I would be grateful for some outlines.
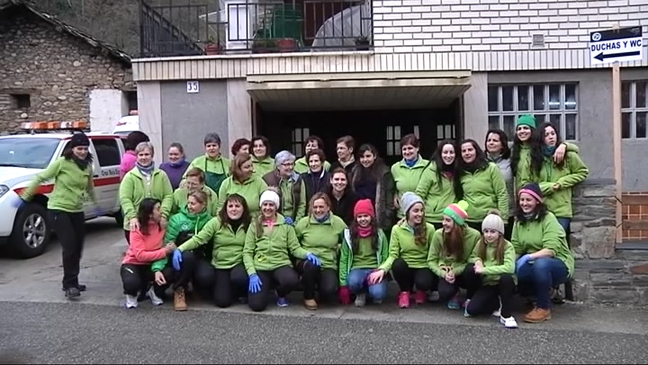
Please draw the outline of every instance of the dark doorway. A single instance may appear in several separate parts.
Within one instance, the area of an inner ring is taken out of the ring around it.
[[[337,138],[350,134],[356,141],[356,150],[362,143],[371,143],[377,148],[382,158],[390,165],[401,159],[400,150],[400,139],[407,134],[412,133],[417,134],[421,142],[421,153],[426,159],[433,153],[440,141],[447,138],[457,139],[462,135],[460,113],[460,104],[458,99],[450,107],[443,109],[409,110],[332,111],[320,112],[265,112],[260,106],[256,111],[256,131],[270,140],[273,155],[282,150],[289,150],[299,157],[303,155],[303,140],[310,135],[317,135],[325,141],[325,153],[329,162],[337,159],[335,150]]]

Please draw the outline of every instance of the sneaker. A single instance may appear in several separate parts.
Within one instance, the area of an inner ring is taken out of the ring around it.
[[[415,302],[417,305],[421,305],[425,303],[426,297],[426,293],[423,291],[417,290],[415,294]]]
[[[87,290],[87,289],[86,285],[82,284],[78,284],[80,285],[77,285],[77,289],[81,292],[83,292]],[[65,292],[66,290],[65,288],[61,288],[63,289],[61,290]]]
[[[439,300],[439,296],[438,291],[431,291],[428,295],[428,301],[431,302],[436,302]]]
[[[288,300],[284,297],[279,297],[277,300],[277,306],[282,307],[287,307],[289,304]]]
[[[468,306],[469,302],[470,304],[470,299],[467,299],[464,304],[464,309],[463,313],[464,317],[471,317],[467,310]]]
[[[504,325],[507,328],[512,328],[510,329],[517,328],[518,328],[518,324],[515,318],[513,317],[512,316],[507,318],[500,316],[500,323]]]
[[[402,292],[399,294],[398,301],[398,306],[401,308],[408,308],[410,305],[410,301],[409,292]]]
[[[492,313],[492,316],[497,317],[501,317],[501,310],[502,306],[501,301],[501,297],[499,300],[499,308]]]
[[[454,296],[453,298],[448,301],[447,306],[449,309],[456,310],[461,308],[461,303],[458,297],[459,296]]]
[[[366,302],[366,294],[364,293],[359,293],[361,294],[357,294],[356,297],[354,304],[357,307],[361,307],[365,306]]]
[[[155,293],[154,288],[152,285],[147,292],[148,293],[146,293],[150,300],[153,305],[158,306],[163,304],[163,300]]]
[[[137,296],[127,295],[126,294],[126,299],[125,306],[127,309],[136,308],[137,308],[138,304]]]
[[[65,296],[69,299],[73,299],[78,298],[81,294],[78,288],[74,287],[70,287],[65,290]]]

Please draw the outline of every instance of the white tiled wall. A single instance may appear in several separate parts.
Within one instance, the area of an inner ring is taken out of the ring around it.
[[[610,28],[615,24],[626,26],[648,26],[648,0],[507,0],[373,0],[374,38],[376,52],[387,53],[463,52],[532,50],[531,45],[532,34],[544,34],[545,40],[545,50],[568,49],[586,49],[590,32]]]

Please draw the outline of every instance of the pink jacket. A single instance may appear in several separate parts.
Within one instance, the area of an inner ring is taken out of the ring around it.
[[[136,164],[137,158],[134,151],[126,151],[122,157],[122,160],[119,167],[120,179],[123,179],[124,175],[129,172],[132,168],[134,168]]]
[[[150,223],[148,229],[149,234],[147,235],[142,234],[139,230],[130,232],[130,243],[127,251],[122,261],[123,264],[146,265],[166,257],[168,252],[163,247],[163,239],[165,232],[157,223]]]

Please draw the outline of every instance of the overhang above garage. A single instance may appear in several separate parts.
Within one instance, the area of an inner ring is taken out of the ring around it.
[[[311,111],[391,109],[418,109],[445,108],[470,88],[470,71],[431,71],[427,72],[379,72],[345,73],[292,74],[272,75],[248,75],[247,80],[247,89],[252,98],[266,111]]]

